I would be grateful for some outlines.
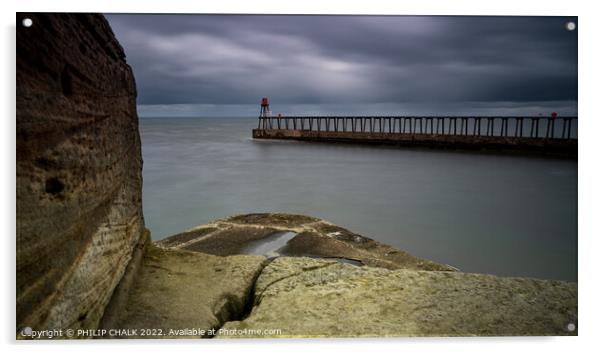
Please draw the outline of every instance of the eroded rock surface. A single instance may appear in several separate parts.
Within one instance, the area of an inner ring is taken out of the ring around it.
[[[447,266],[424,260],[317,218],[284,214],[250,214],[221,219],[158,242],[161,247],[218,254],[225,258],[245,250],[245,245],[279,232],[294,232],[298,234],[279,250],[280,254],[261,271],[254,286],[253,310],[243,320],[226,322],[217,337],[325,337],[440,336],[505,335],[554,335],[577,334],[567,329],[569,324],[577,324],[577,287],[575,283],[519,278],[506,278],[481,274],[460,273]],[[355,266],[323,258],[341,258],[356,259],[366,266]]]
[[[391,270],[364,266],[359,267],[327,260],[295,257],[279,257],[264,268],[256,283],[253,309],[250,315],[242,321],[227,322],[222,328],[225,332],[220,337],[327,337],[434,336],[509,335],[558,335],[577,334],[566,329],[570,323],[577,324],[577,287],[575,283],[518,278],[504,278],[488,275],[440,271]],[[275,329],[281,330],[279,334],[264,333]]]
[[[265,264],[266,258],[259,256],[249,256],[243,255],[223,257],[188,251],[162,249],[149,244],[131,287],[128,292],[123,308],[112,322],[105,323],[104,329],[136,329],[137,337],[142,337],[142,329],[160,329],[163,336],[146,338],[175,338],[179,337],[196,338],[201,336],[186,335],[185,329],[201,329],[207,331],[213,328],[219,328],[224,322],[240,319],[253,297],[252,292],[257,277]]]
[[[349,259],[364,265],[394,269],[438,270],[443,271],[456,271],[453,267],[416,257],[404,251],[382,243],[320,219],[308,216],[276,213],[257,213],[230,217],[199,226],[157,242],[161,247],[202,252],[222,256],[240,254],[248,243],[262,239],[279,232],[293,232],[298,234],[279,250],[280,255]]]
[[[61,14],[17,13],[17,24],[27,17],[34,21],[31,27],[17,26],[16,41],[17,60],[16,65],[16,130],[17,260],[16,269],[17,331],[28,325],[35,330],[96,327],[115,287],[118,283],[144,230],[141,202],[141,171],[142,165],[136,106],[136,90],[133,76],[122,49],[104,17],[97,14]]]

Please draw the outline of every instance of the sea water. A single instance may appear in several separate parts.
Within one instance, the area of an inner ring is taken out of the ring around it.
[[[577,281],[577,161],[570,160],[418,149],[251,139],[251,130],[257,126],[257,119],[211,118],[140,118],[143,159],[143,205],[146,225],[155,241],[211,220],[237,214],[264,212],[279,212],[303,214],[322,218],[360,234],[405,250],[414,255],[454,266],[462,271]]]

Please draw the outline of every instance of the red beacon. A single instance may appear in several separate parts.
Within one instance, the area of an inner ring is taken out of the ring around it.
[[[261,101],[260,115],[260,119],[262,117],[269,117],[270,115],[269,104],[268,97],[263,97]]]
[[[556,118],[558,114],[556,112],[552,112],[551,114],[551,118],[554,119]]]

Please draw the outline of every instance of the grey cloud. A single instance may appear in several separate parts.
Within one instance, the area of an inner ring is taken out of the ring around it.
[[[199,104],[237,105],[256,104],[260,97],[269,96],[272,101],[291,106],[297,104],[430,104],[438,102],[557,102],[577,101],[577,31],[569,32],[564,27],[564,23],[577,18],[559,17],[467,17],[299,16],[187,15],[129,15],[111,14],[106,16],[125,50],[137,79],[140,105]]]

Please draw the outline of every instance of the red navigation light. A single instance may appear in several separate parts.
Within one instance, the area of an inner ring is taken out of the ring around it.
[[[556,112],[552,112],[551,115],[552,119],[555,119],[556,118],[558,114]]]
[[[267,97],[263,97],[261,101],[260,117],[266,118],[271,116],[271,112],[270,112],[268,99]]]

